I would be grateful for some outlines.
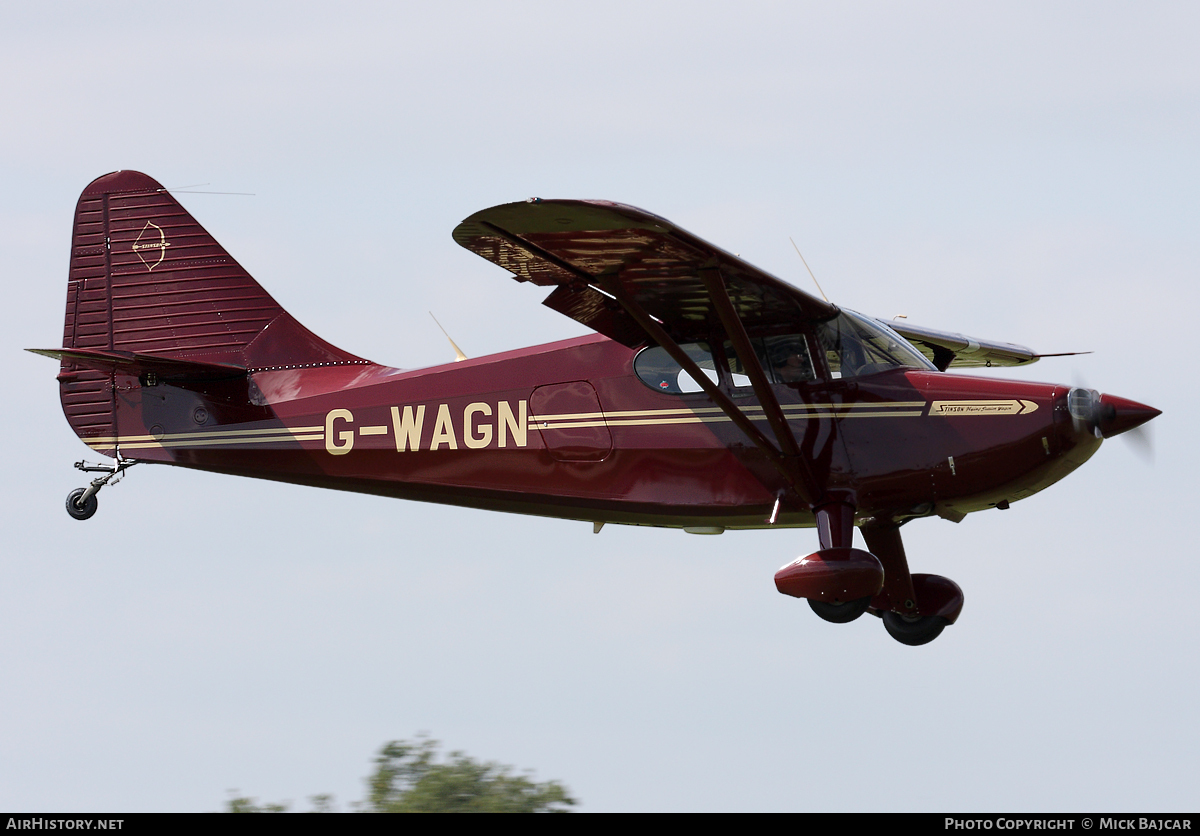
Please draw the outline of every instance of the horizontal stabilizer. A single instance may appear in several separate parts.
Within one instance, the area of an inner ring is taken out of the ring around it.
[[[214,379],[224,379],[246,375],[246,368],[233,365],[192,361],[119,351],[65,349],[26,349],[30,352],[58,360],[62,363],[96,371],[109,372],[117,371],[126,374],[139,375],[152,373],[161,378]]]

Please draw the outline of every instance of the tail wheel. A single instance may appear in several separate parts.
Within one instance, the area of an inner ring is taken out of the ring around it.
[[[905,616],[891,611],[887,611],[882,614],[882,618],[885,628],[892,637],[903,644],[911,646],[918,646],[926,644],[934,640],[950,622],[946,618],[939,616]]]
[[[98,508],[98,498],[94,492],[86,501],[81,504],[80,500],[88,490],[85,488],[77,488],[68,495],[66,502],[66,510],[75,520],[87,520],[95,514]]]
[[[873,597],[869,595],[858,599],[840,603],[833,603],[807,599],[812,610],[823,620],[834,623],[848,623],[860,617],[867,609]]]

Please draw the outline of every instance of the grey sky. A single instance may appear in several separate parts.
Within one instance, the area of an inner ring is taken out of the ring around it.
[[[0,419],[9,446],[0,513],[0,810],[217,810],[232,787],[273,802],[327,791],[354,801],[380,743],[426,730],[452,747],[564,781],[590,810],[1195,810],[1198,765],[1196,588],[1200,587],[1190,516],[1197,498],[1194,371],[1185,364],[1198,295],[1200,99],[1196,6],[1184,3],[836,3],[387,4],[54,4],[6,11],[0,35],[0,245],[6,259],[4,349],[12,367]],[[420,367],[453,359],[430,309],[471,357],[579,334],[581,326],[538,305],[543,294],[453,244],[450,230],[476,209],[529,196],[615,199],[647,208],[807,289],[809,281],[787,238],[793,235],[833,301],[875,315],[1088,356],[1045,360],[1015,376],[1086,385],[1158,406],[1153,465],[1117,438],[1068,480],[1006,511],[904,528],[912,569],[951,576],[967,595],[961,621],[923,649],[897,645],[874,619],[831,626],[773,588],[774,569],[817,546],[813,531],[751,532],[712,537],[490,514],[148,467],[101,495],[98,516],[78,524],[61,509],[85,450],[60,414],[52,361],[19,351],[60,342],[72,207],[90,179],[121,167],[139,169],[167,184],[256,196],[179,195],[184,205],[304,324],[336,345],[391,366]]]

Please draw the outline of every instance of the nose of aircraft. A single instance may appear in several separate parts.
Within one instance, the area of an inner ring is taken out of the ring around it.
[[[1100,432],[1106,438],[1111,438],[1135,427],[1139,427],[1153,418],[1163,414],[1161,410],[1124,398],[1119,398],[1115,395],[1105,395],[1100,398],[1099,420]]]
[[[1119,398],[1115,395],[1102,395],[1094,389],[1081,389],[1077,386],[1067,393],[1067,407],[1077,430],[1084,428],[1098,438],[1110,438],[1140,426],[1163,413],[1159,410],[1126,398]]]
[[[1131,400],[1111,395],[1102,395],[1094,390],[1075,387],[1068,392],[1066,399],[1069,412],[1076,430],[1088,432],[1099,438],[1109,438],[1133,429],[1161,414],[1160,410]]]
[[[1110,438],[1139,426],[1160,415],[1161,411],[1152,407],[1127,399],[1105,394],[1100,399],[1098,413],[1098,427],[1103,438]]]

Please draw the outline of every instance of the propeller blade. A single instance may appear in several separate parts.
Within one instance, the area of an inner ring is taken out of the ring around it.
[[[1125,436],[1136,455],[1148,463],[1152,463],[1155,455],[1153,437],[1153,428],[1148,425],[1141,425],[1128,431]]]

